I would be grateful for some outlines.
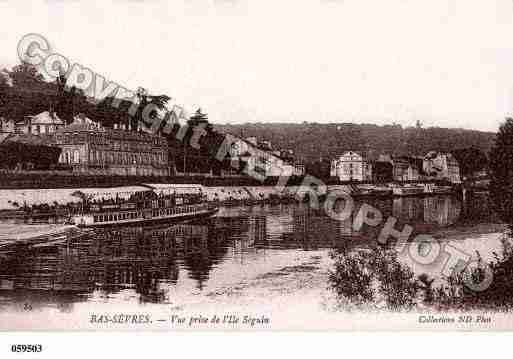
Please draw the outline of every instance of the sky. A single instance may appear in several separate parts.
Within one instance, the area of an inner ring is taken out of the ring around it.
[[[166,94],[190,110],[201,107],[213,123],[276,122],[342,122],[413,125],[419,120],[426,126],[452,127],[496,131],[502,120],[513,113],[513,0],[476,1],[444,0],[372,0],[191,0],[181,1],[133,0],[81,1],[75,0],[18,1],[0,0],[0,66],[12,66],[18,62],[16,51],[18,41],[27,33],[39,33],[49,40],[53,50],[128,88],[144,87],[154,94]]]

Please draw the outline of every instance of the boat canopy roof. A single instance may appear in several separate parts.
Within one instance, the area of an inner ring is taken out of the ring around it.
[[[201,185],[191,184],[186,185],[180,184],[142,184],[134,186],[126,186],[103,188],[82,188],[73,192],[81,192],[93,200],[98,199],[102,199],[106,200],[118,198],[127,199],[136,193],[147,192],[154,192],[158,194],[201,194],[205,188]],[[70,193],[75,199],[80,198],[78,194],[74,195]]]
[[[158,193],[170,194],[174,193],[179,194],[198,194],[203,192],[205,188],[201,185],[197,184],[151,184],[144,183],[143,185],[153,190]]]
[[[115,199],[116,197],[121,198],[127,199],[132,195],[138,192],[143,192],[147,191],[149,192],[152,190],[143,186],[122,186],[124,187],[104,188],[91,188],[83,189],[82,192],[92,197],[92,199]]]

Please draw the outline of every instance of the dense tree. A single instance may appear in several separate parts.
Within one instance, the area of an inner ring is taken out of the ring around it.
[[[322,160],[312,162],[307,165],[306,169],[307,173],[320,179],[328,179],[330,176],[331,162],[327,159],[320,159]]]
[[[23,63],[22,64],[15,66],[10,70],[6,70],[11,78],[13,85],[18,88],[33,89],[37,89],[46,88],[47,86],[42,75],[38,71],[35,67],[29,64]]]
[[[52,109],[57,112],[58,116],[67,124],[73,122],[74,117],[79,113],[88,113],[87,99],[83,91],[78,89],[75,87],[68,88],[66,85],[67,79],[63,73],[55,81],[53,84],[56,91],[56,97]]]
[[[140,86],[136,94],[139,102],[139,105],[136,113],[131,120],[131,128],[137,128],[138,124],[142,123],[150,128],[152,126],[153,120],[156,120],[166,108],[167,104],[171,98],[166,95],[149,95],[148,91]],[[144,113],[150,109],[152,110],[148,113]],[[153,107],[147,107],[148,105]]]
[[[451,152],[456,149],[473,147],[488,153],[494,142],[495,133],[470,130],[441,128],[436,127],[424,128],[411,127],[403,128],[399,125],[387,125],[381,126],[370,124],[332,123],[321,124],[309,123],[247,123],[234,125],[216,125],[215,129],[220,132],[229,133],[235,136],[242,136],[247,137],[254,136],[271,141],[274,147],[294,150],[296,156],[307,164],[316,162],[322,159],[332,159],[343,151],[352,150],[364,152],[372,158],[384,153],[396,155],[413,155],[424,156],[428,151],[435,150],[445,152]]]
[[[212,171],[214,174],[218,174],[222,168],[228,168],[229,164],[228,161],[218,161],[216,158],[217,151],[224,140],[224,135],[214,130],[213,126],[208,120],[208,115],[199,109],[187,120],[187,130],[182,140],[177,140],[173,133],[169,138],[169,143],[171,148],[170,155],[175,158],[177,170],[181,172],[208,173]],[[196,138],[197,144],[192,141],[194,134],[198,130],[202,131],[202,135]]]
[[[4,70],[0,70],[0,91],[6,91],[9,87],[9,77],[8,73]]]
[[[7,72],[0,70],[0,117],[1,117],[6,114],[1,113],[4,112],[7,105],[8,97],[8,92],[10,91],[9,80]]]
[[[505,122],[501,125],[497,135],[495,144],[492,149],[489,156],[490,160],[489,167],[491,181],[490,188],[492,199],[497,210],[502,219],[511,226],[513,226],[513,118],[507,118]]]
[[[468,178],[473,176],[477,172],[482,170],[486,168],[488,163],[488,159],[485,153],[481,150],[475,147],[471,147],[469,148],[465,148],[453,150],[452,153],[458,162],[460,167],[460,174],[464,177]]]
[[[208,121],[208,116],[207,114],[202,112],[201,108],[197,108],[199,109],[191,116],[187,122],[188,126],[193,127],[200,126],[204,126],[204,129],[208,132],[212,132],[213,128],[212,124]]]

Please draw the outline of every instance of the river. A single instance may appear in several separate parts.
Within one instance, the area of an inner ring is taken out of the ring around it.
[[[147,309],[181,310],[233,304],[263,306],[270,302],[281,303],[288,296],[293,300],[321,300],[327,292],[325,280],[330,264],[329,251],[336,246],[364,247],[376,238],[377,229],[367,226],[356,232],[352,226],[353,217],[340,221],[331,219],[320,210],[311,209],[305,204],[265,205],[222,208],[217,216],[203,223],[188,223],[170,226],[85,230],[53,245],[34,247],[23,246],[2,255],[0,271],[0,313],[20,313],[28,309],[43,320],[49,312],[66,314],[85,311],[106,312],[115,308],[133,311]],[[398,219],[398,228],[405,224],[412,225],[415,233],[432,233],[472,253],[477,248],[486,258],[494,251],[500,251],[499,235],[468,232],[463,229],[475,226],[486,226],[495,221],[486,197],[478,197],[469,205],[463,206],[458,198],[451,196],[435,196],[423,198],[401,198],[366,201],[381,210],[384,217],[392,216]],[[407,256],[403,256],[402,261],[414,267]]]

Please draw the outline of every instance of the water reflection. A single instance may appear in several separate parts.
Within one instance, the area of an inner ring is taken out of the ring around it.
[[[268,272],[277,254],[297,250],[304,251],[355,245],[374,239],[379,229],[363,226],[358,232],[353,229],[354,216],[343,221],[336,221],[326,216],[322,210],[312,209],[303,204],[245,207],[222,209],[217,217],[211,219],[207,222],[176,225],[168,227],[140,227],[87,231],[58,245],[38,248],[23,248],[0,256],[0,309],[13,308],[20,309],[27,300],[36,306],[57,308],[62,311],[71,311],[74,303],[87,301],[108,302],[113,300],[164,303],[172,302],[175,295],[188,296],[215,286],[227,277],[239,275],[241,279],[249,265],[259,273]],[[390,215],[397,217],[400,223],[408,223],[418,228],[446,226],[457,222],[463,209],[459,200],[450,196],[366,201],[381,210],[385,218]]]

